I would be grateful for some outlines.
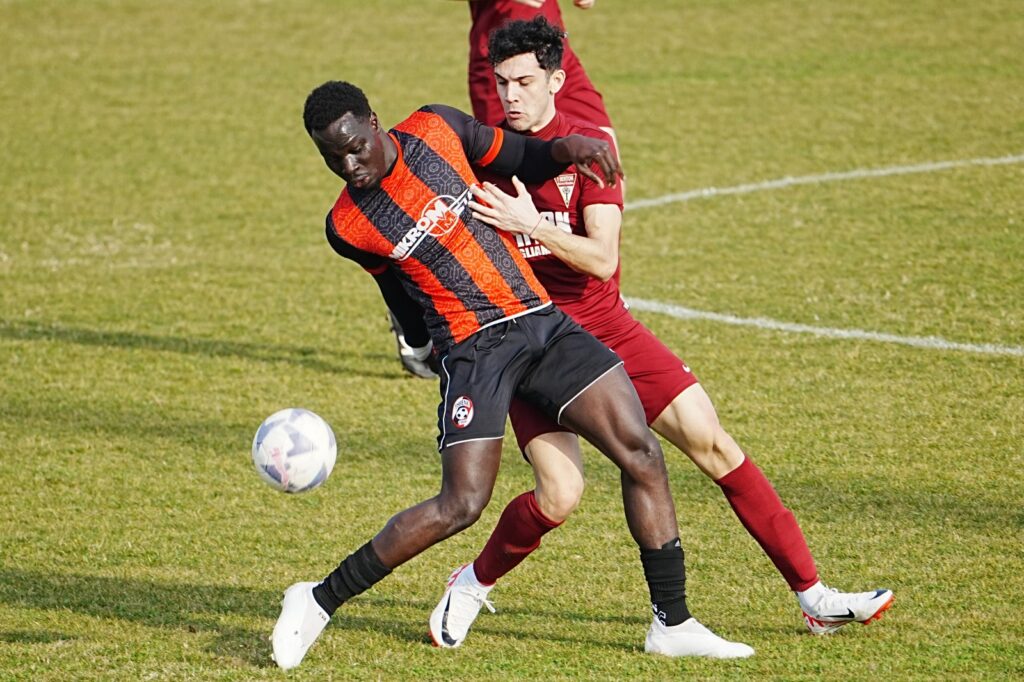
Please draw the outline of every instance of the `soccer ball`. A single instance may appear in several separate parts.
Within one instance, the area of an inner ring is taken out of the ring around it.
[[[311,411],[299,408],[289,408],[274,413],[261,424],[254,437],[252,447],[252,458],[255,469],[266,483],[277,490],[289,493],[298,493],[314,489],[324,482],[332,470],[336,460],[336,439],[329,425],[319,416]]]

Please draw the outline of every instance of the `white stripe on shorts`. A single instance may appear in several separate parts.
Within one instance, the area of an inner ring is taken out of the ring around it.
[[[444,444],[443,447],[445,448],[453,446],[459,444],[472,442],[479,441],[496,440],[500,440],[504,438],[504,433],[503,435],[491,437],[482,437],[463,440],[456,441]],[[439,447],[439,451],[441,451],[442,447]]]
[[[605,375],[623,364],[621,360],[611,367],[584,387],[573,396],[559,409],[556,421],[561,426],[561,416],[563,411],[577,398],[595,383],[605,376]]]

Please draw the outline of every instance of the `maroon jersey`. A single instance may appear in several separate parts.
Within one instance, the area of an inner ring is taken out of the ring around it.
[[[475,118],[487,123],[498,124],[505,116],[497,93],[493,68],[488,60],[488,37],[493,30],[511,20],[530,20],[541,14],[555,27],[565,26],[556,0],[546,0],[540,9],[536,9],[512,0],[470,0],[469,5],[472,21],[469,37],[470,44],[469,65],[469,93]],[[564,87],[556,94],[556,105],[559,111],[573,118],[588,121],[599,127],[613,127],[604,106],[602,97],[590,81],[579,60],[566,41],[561,65],[567,75]]]
[[[510,236],[500,234],[472,217],[467,207],[471,187],[476,181],[470,162],[507,172],[530,172],[532,168],[523,168],[526,139],[483,125],[451,107],[434,105],[422,108],[388,132],[398,149],[398,159],[378,188],[366,190],[345,187],[327,218],[327,237],[335,251],[356,261],[372,273],[393,267],[407,292],[425,310],[425,322],[436,347],[442,351],[488,325],[549,305],[549,298],[524,261]]]
[[[540,243],[523,234],[515,234],[515,242],[553,301],[585,328],[600,339],[602,333],[624,323],[629,314],[620,296],[619,282],[620,271],[617,266],[614,276],[605,282],[572,269]],[[601,187],[571,167],[551,180],[526,184],[535,206],[545,218],[567,232],[585,236],[586,232],[583,216],[584,207],[594,204],[611,204],[623,207],[621,185]],[[549,124],[539,131],[527,134],[546,140],[574,133],[602,139],[614,147],[609,136],[592,125],[564,116],[560,111]],[[516,193],[508,179],[483,170],[478,173],[481,179],[492,182],[508,193]]]

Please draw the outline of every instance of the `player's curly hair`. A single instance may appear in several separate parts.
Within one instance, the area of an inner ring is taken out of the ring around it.
[[[328,81],[314,89],[308,96],[305,103],[303,116],[305,128],[309,133],[325,129],[333,122],[347,113],[352,113],[356,118],[365,119],[370,116],[371,110],[368,100],[362,90],[353,84],[342,81]]]
[[[564,41],[566,34],[562,29],[549,23],[543,16],[539,15],[530,21],[520,20],[508,22],[490,34],[488,44],[489,62],[493,66],[518,55],[531,52],[535,55],[540,66],[550,73],[560,68],[564,49]]]

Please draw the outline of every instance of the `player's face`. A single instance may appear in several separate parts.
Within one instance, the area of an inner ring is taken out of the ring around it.
[[[322,130],[312,131],[311,135],[326,164],[331,171],[340,177],[350,186],[361,189],[372,189],[378,187],[387,171],[386,148],[383,140],[384,134],[379,125],[376,115],[371,113],[367,119],[360,119],[351,113],[347,113]]]
[[[494,68],[498,94],[502,104],[508,125],[514,130],[536,132],[549,123],[555,114],[554,95],[561,88],[566,74],[560,68],[549,74],[540,66],[534,53],[530,52],[514,56],[498,64]]]

